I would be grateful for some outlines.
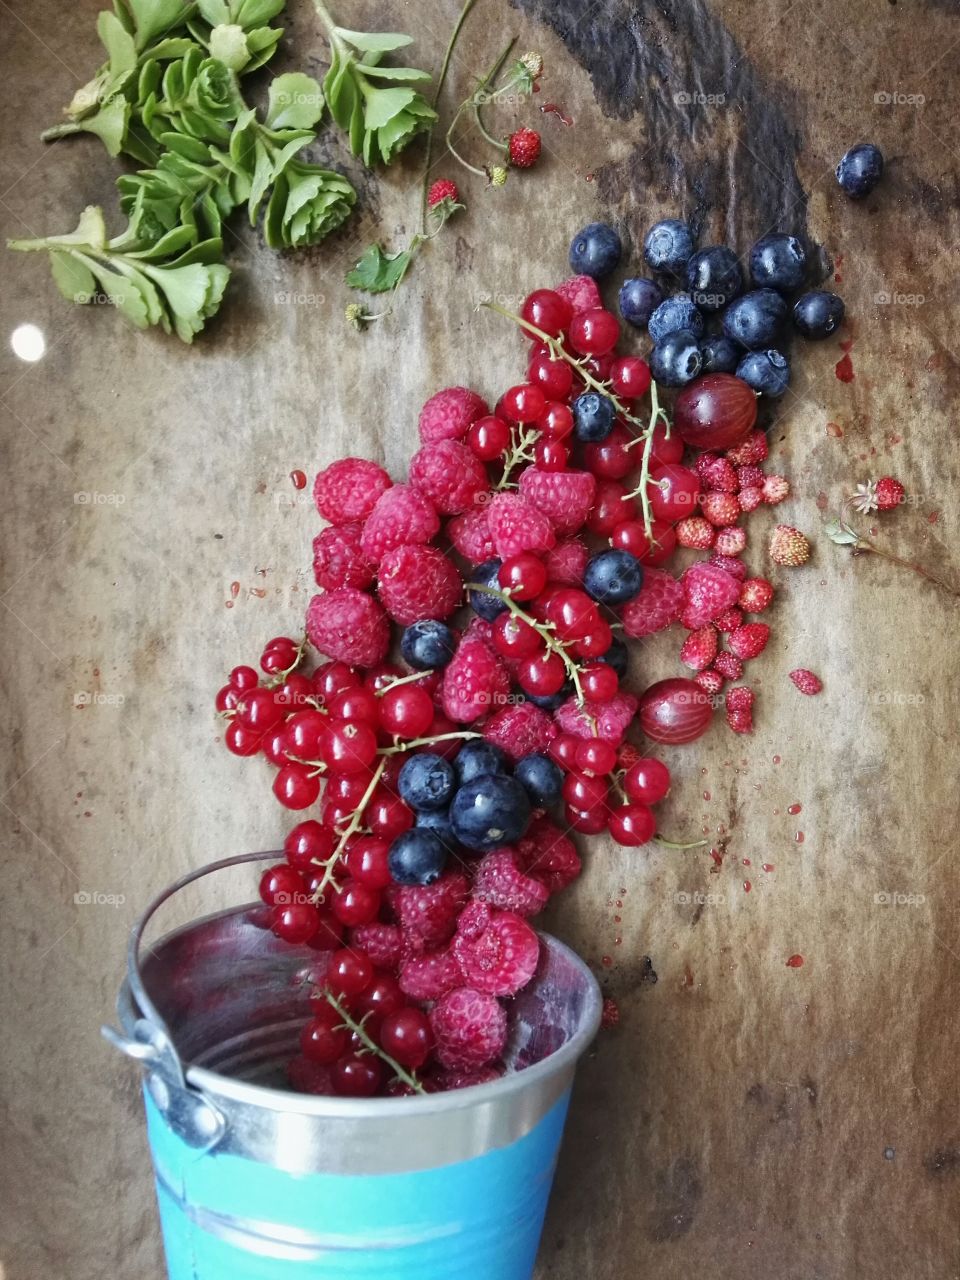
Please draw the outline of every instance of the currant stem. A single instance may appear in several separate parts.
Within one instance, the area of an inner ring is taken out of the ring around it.
[[[345,1008],[338,997],[328,991],[324,993],[326,999],[343,1020],[343,1026],[359,1038],[367,1051],[382,1060],[391,1070],[398,1079],[419,1094],[425,1093],[423,1086],[414,1075],[408,1072],[394,1059],[390,1056],[371,1038],[364,1025],[364,1020],[356,1021]]]
[[[293,663],[285,670],[275,675],[266,685],[267,688],[273,688],[283,684],[286,680],[296,669],[300,665],[306,650],[307,643],[308,643],[306,634],[304,634],[299,642]]]
[[[387,692],[395,688],[421,680],[434,674],[433,670],[425,670],[423,671],[415,671],[405,676],[395,678],[388,683],[375,690],[375,697],[381,697]]]
[[[673,841],[656,834],[653,838],[656,842],[666,847],[679,850],[684,850],[702,847],[709,845],[710,841],[705,839],[700,841],[684,843]]]
[[[396,744],[390,747],[383,747],[378,749],[379,755],[388,756],[404,753],[415,748],[432,745],[438,742],[454,740],[463,740],[481,738],[482,734],[471,731],[457,731],[434,736],[416,739]],[[381,772],[386,762],[383,761],[380,767]]]
[[[315,904],[322,901],[325,890],[332,882],[336,865],[349,839],[360,829],[363,813],[378,784],[386,766],[386,760],[382,760],[378,765],[360,802],[343,832],[333,853],[323,862],[324,872],[319,885],[311,897],[311,901]]]
[[[515,487],[510,481],[510,477],[514,469],[521,463],[528,463],[534,461],[534,454],[530,450],[530,446],[535,444],[539,438],[540,432],[533,428],[527,429],[525,424],[520,424],[515,440],[504,467],[503,473],[496,486],[497,490]]]
[[[563,643],[553,633],[553,624],[540,623],[517,605],[508,592],[480,584],[470,583],[466,587],[467,591],[476,591],[500,599],[513,614],[537,632],[543,640],[548,652],[556,653],[561,659],[574,687],[578,706],[583,706],[585,699],[580,678],[580,668],[567,652]]]

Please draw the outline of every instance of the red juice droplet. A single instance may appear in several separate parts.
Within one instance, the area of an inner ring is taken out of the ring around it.
[[[801,844],[805,841],[805,836],[803,831],[797,831],[795,834],[795,839],[796,843]]]
[[[239,593],[240,589],[240,583],[237,581],[235,581],[230,584],[230,591],[232,599],[236,599]]]
[[[845,383],[850,383],[855,380],[855,373],[850,355],[847,352],[836,365],[835,368],[836,377],[841,381]]]
[[[602,957],[601,963],[606,967],[612,966],[612,957],[606,955]]]
[[[840,425],[832,421],[827,423],[826,428],[827,434],[834,438],[842,438],[844,433]]]
[[[711,794],[709,791],[705,791],[701,794],[703,794],[703,800],[709,802],[711,798]]]
[[[762,863],[762,869],[765,873],[769,873],[775,871],[775,865],[768,863]]]
[[[595,179],[595,175],[593,173],[589,173],[585,175],[585,179],[588,183],[592,183]]]
[[[787,809],[787,813],[791,815],[796,815],[800,813],[802,809],[801,803],[795,803],[790,805]]]
[[[743,881],[743,888],[744,892],[749,893],[752,888],[752,883],[748,880]]]
[[[803,966],[804,962],[804,957],[800,954],[794,954],[789,957],[786,962],[786,967],[795,968],[799,968]]]
[[[295,489],[302,490],[306,487],[307,479],[305,473],[301,470],[297,469],[290,472],[290,478]]]
[[[563,125],[570,126],[574,123],[573,119],[564,112],[558,104],[551,102],[540,106],[541,113],[553,115],[557,117]]]
[[[751,859],[745,857],[742,860],[742,864],[745,866],[752,866]]]
[[[940,512],[936,510],[930,513],[927,517],[928,523],[932,525],[937,523],[939,519]]]
[[[774,755],[772,761],[774,765],[779,765],[782,761],[782,757],[779,755]]]

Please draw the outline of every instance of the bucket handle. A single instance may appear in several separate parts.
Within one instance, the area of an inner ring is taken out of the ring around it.
[[[210,874],[239,865],[282,857],[276,850],[234,856],[217,861],[184,875],[155,897],[132,927],[127,950],[127,985],[140,1016],[134,1022],[131,1036],[110,1026],[102,1026],[101,1033],[116,1048],[148,1069],[146,1086],[155,1104],[175,1134],[199,1152],[207,1151],[220,1142],[227,1129],[227,1119],[202,1091],[188,1084],[184,1068],[167,1025],[145,989],[141,969],[141,948],[144,932],[156,912],[180,890]]]

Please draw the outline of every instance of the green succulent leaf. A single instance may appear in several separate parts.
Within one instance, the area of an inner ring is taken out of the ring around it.
[[[355,266],[346,276],[346,283],[352,288],[372,293],[380,293],[387,292],[397,287],[402,280],[412,260],[413,255],[408,249],[392,254],[385,253],[379,244],[370,245]]]
[[[342,28],[336,28],[336,35],[355,49],[362,52],[380,53],[391,52],[409,45],[413,43],[413,38],[401,33],[365,33]]]
[[[233,71],[240,72],[250,60],[250,53],[245,32],[241,26],[232,23],[215,26],[210,33],[208,48],[211,55]]]
[[[112,76],[118,76],[135,69],[138,61],[136,44],[133,37],[126,29],[115,14],[110,11],[103,11],[98,16],[97,29],[100,40],[107,52],[109,60],[109,71]]]
[[[70,253],[60,250],[50,249],[50,262],[51,272],[59,290],[67,300],[77,303],[84,303],[96,292],[96,281],[94,275],[84,263]]]
[[[274,129],[285,128],[308,129],[313,127],[322,116],[324,104],[323,92],[319,83],[306,73],[294,72],[275,77],[268,90],[269,102],[266,117],[267,126]]]

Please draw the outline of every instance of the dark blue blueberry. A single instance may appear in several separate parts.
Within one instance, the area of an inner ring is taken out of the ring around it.
[[[441,668],[447,665],[452,658],[456,647],[456,641],[452,631],[446,624],[435,620],[421,620],[407,627],[402,634],[401,643],[401,653],[406,662],[418,671]]]
[[[609,648],[598,660],[610,665],[621,679],[626,675],[628,666],[628,648],[623,640],[616,636],[612,640]]]
[[[466,740],[453,762],[459,784],[466,783],[479,776],[503,773],[508,771],[508,762],[506,754],[494,744],[482,739]]]
[[[644,257],[649,266],[656,271],[669,273],[683,277],[687,262],[694,251],[694,241],[689,226],[684,222],[673,218],[656,223],[648,232],[644,242]]]
[[[884,164],[882,153],[873,143],[860,143],[848,150],[841,159],[836,170],[837,179],[841,187],[848,196],[854,199],[861,199],[867,196],[876,186],[883,174]]]
[[[655,281],[640,277],[635,277],[625,281],[619,292],[619,307],[622,318],[633,326],[639,328],[645,328],[651,315],[664,299],[663,291]]]
[[[623,250],[620,237],[616,230],[607,224],[594,222],[587,225],[572,239],[569,255],[570,266],[575,273],[588,275],[598,279],[609,275],[618,265]]]
[[[606,397],[594,392],[587,392],[577,397],[573,404],[573,412],[576,438],[582,442],[597,442],[606,439],[612,431],[615,420],[615,410],[611,401]]]
[[[638,595],[643,585],[643,570],[637,558],[627,551],[612,549],[593,555],[588,561],[584,572],[583,587],[596,602],[608,605],[624,604]]]
[[[806,276],[807,258],[803,244],[794,236],[784,233],[769,233],[756,242],[750,251],[750,271],[753,282],[757,288],[774,288],[785,291],[791,291],[801,286]]]
[[[751,350],[765,348],[774,341],[787,314],[787,302],[773,289],[760,289],[743,295],[728,306],[723,314],[722,323],[724,332],[730,339]]]
[[[420,827],[414,827],[396,837],[391,845],[388,857],[388,866],[394,881],[402,885],[428,885],[434,883],[443,872],[448,856],[448,850],[436,832]]]
[[[506,610],[507,606],[502,599],[477,591],[469,591],[470,603],[476,614],[491,623],[498,615]],[[502,561],[498,558],[492,558],[475,567],[469,575],[472,582],[500,590],[498,575]]]
[[[531,753],[518,761],[515,767],[515,776],[526,790],[534,806],[540,808],[546,807],[554,803],[560,798],[564,775],[559,766],[547,755],[540,753]]]
[[[795,304],[793,310],[793,321],[796,328],[806,339],[823,339],[835,332],[843,321],[845,310],[844,303],[838,295],[824,291],[814,291],[802,295]]]
[[[455,793],[450,809],[450,823],[455,837],[467,848],[482,851],[513,843],[525,834],[531,815],[531,804],[525,789],[515,778],[502,775],[482,775],[466,783]]]
[[[668,335],[653,347],[649,357],[649,364],[653,379],[662,386],[675,387],[683,386],[701,373],[702,359],[696,335],[688,330],[679,330]]]
[[[686,282],[688,291],[699,308],[707,312],[719,311],[741,293],[743,288],[743,274],[737,257],[733,250],[726,246],[711,246],[695,252],[688,261],[686,269]]]
[[[460,847],[450,825],[448,809],[432,811],[422,811],[416,814],[415,827],[419,829],[425,829],[434,833],[449,851],[456,851]]]
[[[704,318],[690,297],[684,294],[678,294],[662,302],[651,315],[648,325],[648,332],[653,342],[657,343],[670,333],[683,329],[689,330],[699,336],[704,331]]]
[[[456,777],[453,766],[444,758],[433,753],[423,752],[411,755],[404,764],[398,777],[398,790],[403,801],[416,811],[439,810],[448,806],[456,786]]]
[[[771,349],[764,351],[753,351],[744,356],[737,368],[736,375],[756,391],[773,398],[782,396],[786,391],[790,378],[789,364],[784,356],[777,350]]]
[[[558,692],[552,695],[539,695],[525,694],[525,699],[544,711],[553,712],[569,698],[573,691],[572,682],[566,681]]]
[[[707,338],[701,342],[701,352],[703,360],[702,372],[705,374],[718,372],[733,373],[742,353],[742,349],[727,337],[723,335],[715,335]]]

